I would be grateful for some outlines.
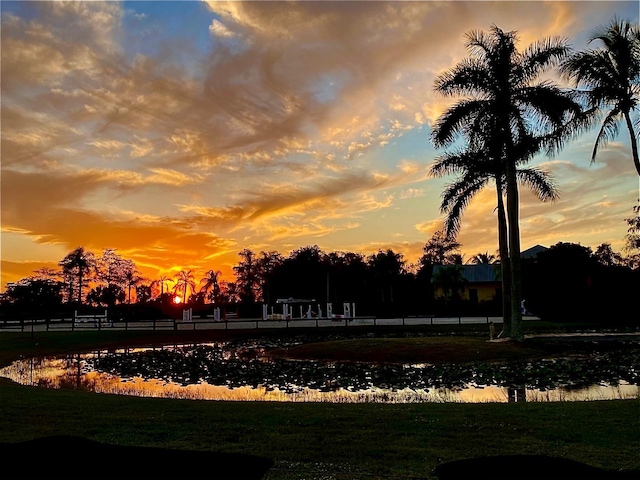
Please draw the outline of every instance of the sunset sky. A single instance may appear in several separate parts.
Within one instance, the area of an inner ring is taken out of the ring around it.
[[[640,2],[533,2],[379,2],[215,2],[173,1],[115,2],[1,1],[1,99],[2,275],[0,289],[42,267],[54,267],[69,252],[80,245],[98,255],[107,247],[132,260],[149,280],[190,268],[199,280],[207,269],[221,270],[229,281],[241,250],[289,252],[313,244],[327,251],[352,251],[367,255],[390,247],[409,263],[416,262],[427,239],[443,225],[439,207],[442,188],[453,178],[429,179],[428,169],[439,152],[430,143],[431,124],[455,99],[439,97],[433,90],[434,78],[467,56],[463,35],[472,30],[489,30],[492,25],[519,32],[521,50],[544,36],[564,36],[576,50],[584,50],[593,31],[616,16],[638,23]],[[626,223],[640,194],[624,125],[616,141],[601,149],[596,164],[589,164],[595,130],[571,142],[555,158],[539,157],[532,162],[553,173],[561,198],[552,204],[541,204],[525,189],[521,195],[521,248],[570,241],[594,248],[607,241],[618,251],[623,248]],[[464,216],[459,241],[466,256],[497,249],[494,190],[489,188],[475,199]]]

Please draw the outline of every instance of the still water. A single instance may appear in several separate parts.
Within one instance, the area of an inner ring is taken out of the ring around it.
[[[207,400],[358,403],[436,403],[532,402],[582,401],[639,398],[637,358],[626,359],[601,357],[585,359],[583,367],[574,359],[566,363],[556,360],[508,367],[495,365],[450,366],[418,365],[381,365],[325,363],[267,358],[263,348],[232,348],[226,344],[200,344],[153,348],[104,351],[53,358],[37,358],[18,361],[0,371],[0,375],[22,384],[51,388],[74,388],[100,393],[154,397]]]

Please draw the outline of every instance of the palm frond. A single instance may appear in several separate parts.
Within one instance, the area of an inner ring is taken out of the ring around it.
[[[487,152],[482,149],[466,149],[453,152],[448,152],[437,157],[430,169],[429,174],[433,177],[441,177],[453,174],[465,174],[476,175],[493,174],[497,168],[495,161],[488,156]]]
[[[441,212],[447,214],[444,225],[445,235],[452,237],[457,236],[461,227],[462,216],[464,211],[475,195],[485,187],[489,180],[490,176],[476,177],[471,179],[466,175],[461,177],[455,182],[448,185],[442,195]]]
[[[540,144],[540,148],[544,150],[546,155],[549,157],[556,155],[564,146],[566,142],[575,139],[589,130],[600,114],[599,108],[591,108],[583,111],[578,115],[576,115],[558,128],[546,134],[539,137]]]
[[[441,147],[452,143],[459,134],[464,131],[465,126],[471,116],[472,118],[481,113],[484,108],[484,102],[481,100],[461,100],[442,114],[436,122],[431,135],[432,142],[437,147]]]
[[[522,54],[522,78],[523,82],[527,83],[534,80],[543,72],[558,65],[562,61],[569,56],[570,52],[567,39],[558,37],[548,37],[531,44]]]
[[[485,69],[483,64],[475,58],[463,59],[463,60],[451,70],[439,75],[434,82],[434,88],[437,92],[447,96],[456,95],[474,95],[478,94],[483,95],[491,88],[486,75],[484,75]]]
[[[606,116],[597,135],[592,152],[591,163],[594,163],[598,151],[601,144],[605,145],[616,137],[619,131],[619,121],[622,113],[617,109],[612,109]]]
[[[527,168],[525,169],[519,169],[516,173],[517,178],[520,183],[527,186],[538,198],[540,200],[544,202],[549,201],[556,201],[559,197],[559,193],[556,184],[552,175],[550,172],[536,168]]]

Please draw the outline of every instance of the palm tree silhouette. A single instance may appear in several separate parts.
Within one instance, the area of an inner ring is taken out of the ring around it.
[[[496,256],[487,252],[481,253],[481,252],[474,255],[471,259],[471,263],[474,264],[479,265],[492,264],[497,260]]]
[[[206,295],[211,290],[210,298],[216,303],[220,296],[220,287],[218,281],[221,274],[220,270],[208,270],[205,275],[200,281],[201,287],[200,291]]]
[[[89,273],[95,266],[95,258],[93,253],[84,249],[83,247],[78,247],[63,258],[59,263],[62,269],[65,274],[73,275],[77,277],[78,287],[77,293],[78,291],[77,301],[80,307],[82,304],[82,288],[85,274]]]
[[[592,114],[600,112],[604,109],[609,109],[603,120],[592,150],[591,162],[594,162],[600,145],[614,139],[618,133],[620,120],[624,120],[630,135],[632,154],[635,169],[640,177],[640,162],[636,135],[630,113],[638,108],[640,88],[640,29],[629,22],[614,18],[608,26],[597,30],[590,39],[589,43],[599,40],[605,47],[576,53],[562,63],[561,72],[579,88],[585,88],[581,92],[585,97]],[[640,123],[636,119],[636,127]]]
[[[182,270],[176,274],[176,284],[174,287],[174,294],[179,291],[182,293],[182,302],[187,303],[188,299],[187,297],[187,293],[189,289],[193,292],[195,292],[195,287],[194,276],[191,270]]]
[[[476,145],[482,143],[473,141],[490,131],[490,136],[484,143],[492,157],[503,163],[506,198],[508,233],[508,256],[511,269],[511,296],[512,338],[523,341],[521,302],[521,275],[519,209],[517,167],[523,156],[520,150],[533,137],[539,138],[538,149],[546,148],[549,154],[561,147],[571,130],[575,118],[581,118],[581,106],[566,92],[550,81],[539,79],[541,75],[570,54],[564,39],[549,38],[536,42],[520,53],[516,47],[517,31],[505,32],[494,25],[489,32],[475,31],[468,33],[466,46],[471,56],[435,79],[435,90],[444,95],[454,95],[464,97],[446,111],[437,121],[432,134],[432,141],[436,147],[451,145],[461,134],[468,136]]]
[[[169,278],[170,277],[162,275],[164,276],[161,276],[156,280],[152,283],[155,283],[156,285],[160,285],[161,289],[160,297],[161,299],[164,293],[164,287],[167,281],[169,281]]]
[[[141,282],[145,280],[144,278],[139,275],[136,270],[132,269],[126,272],[124,279],[126,283],[128,291],[128,303],[131,304],[131,288],[138,285]]]

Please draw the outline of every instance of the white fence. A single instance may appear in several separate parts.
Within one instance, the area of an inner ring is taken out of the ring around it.
[[[106,309],[105,309],[103,314],[96,313],[79,315],[77,309],[74,313],[74,324],[78,325],[82,323],[92,323],[96,326],[105,324],[111,326],[111,322],[109,322],[108,317],[108,313]]]

